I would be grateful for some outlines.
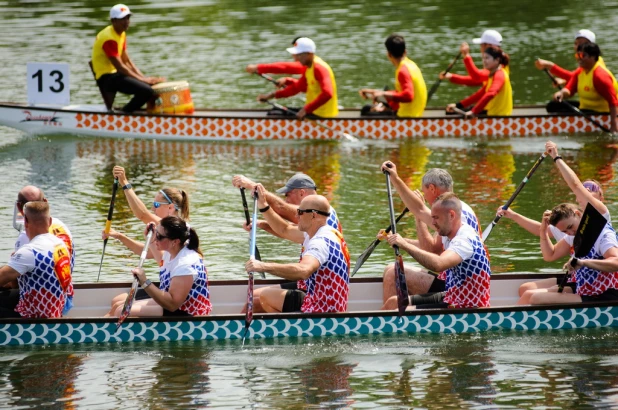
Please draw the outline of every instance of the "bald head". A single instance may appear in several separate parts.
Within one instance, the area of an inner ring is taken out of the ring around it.
[[[330,213],[330,205],[328,201],[324,196],[320,195],[307,195],[301,202],[299,206],[300,209],[312,209],[326,213]]]
[[[23,205],[28,202],[35,201],[46,201],[43,191],[39,188],[35,186],[30,185],[24,187],[19,191],[17,199],[19,211],[23,214]]]

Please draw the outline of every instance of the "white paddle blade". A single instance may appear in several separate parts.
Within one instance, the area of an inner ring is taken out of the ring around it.
[[[492,221],[483,232],[482,237],[482,242],[484,243],[489,236],[492,230],[495,225],[496,224]]]

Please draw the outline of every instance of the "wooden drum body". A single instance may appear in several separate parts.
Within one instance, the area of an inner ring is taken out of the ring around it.
[[[147,103],[147,112],[158,114],[191,114],[195,111],[189,87],[189,83],[185,81],[178,81],[176,82],[166,82],[153,85],[152,87],[157,96]]]

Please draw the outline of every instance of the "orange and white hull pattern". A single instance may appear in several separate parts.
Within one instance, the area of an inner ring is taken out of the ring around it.
[[[107,113],[100,106],[73,106],[54,108],[33,107],[19,104],[0,103],[0,125],[11,127],[35,135],[72,134],[88,136],[124,138],[144,138],[176,140],[334,140],[340,138],[343,132],[362,138],[384,140],[406,138],[455,137],[479,137],[498,138],[599,132],[598,128],[583,117],[575,115],[548,115],[543,108],[516,108],[512,116],[466,119],[455,116],[445,116],[441,110],[428,110],[422,118],[375,118],[360,117],[357,111],[342,111],[339,117],[332,119],[320,119],[320,123],[334,130],[328,130],[312,121],[300,121],[290,117],[268,116],[261,110],[197,110],[191,115],[172,115]],[[609,115],[598,115],[595,119],[609,127]]]

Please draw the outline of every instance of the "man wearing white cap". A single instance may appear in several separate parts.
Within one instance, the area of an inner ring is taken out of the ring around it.
[[[460,47],[460,52],[463,58],[463,61],[468,74],[467,76],[450,73],[440,73],[439,79],[446,79],[455,84],[470,86],[482,86],[489,78],[489,71],[485,69],[481,69],[477,68],[470,54],[470,48],[467,42],[463,42]],[[473,44],[480,44],[481,55],[489,45],[501,49],[502,37],[498,31],[494,30],[485,30],[480,38],[473,39]],[[511,74],[508,65],[503,68],[507,74]]]
[[[111,24],[98,33],[92,51],[92,65],[98,85],[104,90],[112,92],[120,92],[134,97],[121,109],[126,112],[132,112],[140,108],[155,95],[151,85],[165,81],[165,78],[144,76],[131,60],[126,50],[126,32],[129,28],[131,13],[128,7],[123,4],[117,4],[111,8],[110,13]]]
[[[293,96],[301,92],[306,92],[306,101],[305,105],[296,115],[298,119],[302,119],[308,114],[314,114],[321,117],[337,117],[338,111],[337,90],[334,73],[328,64],[315,55],[316,47],[314,42],[310,39],[305,37],[301,37],[296,42],[293,47],[286,49],[290,54],[294,55],[297,61],[307,68],[304,74],[296,81],[289,82],[284,89],[275,91],[268,94],[261,94],[257,96],[258,101],[265,101],[274,98],[284,98]]]

